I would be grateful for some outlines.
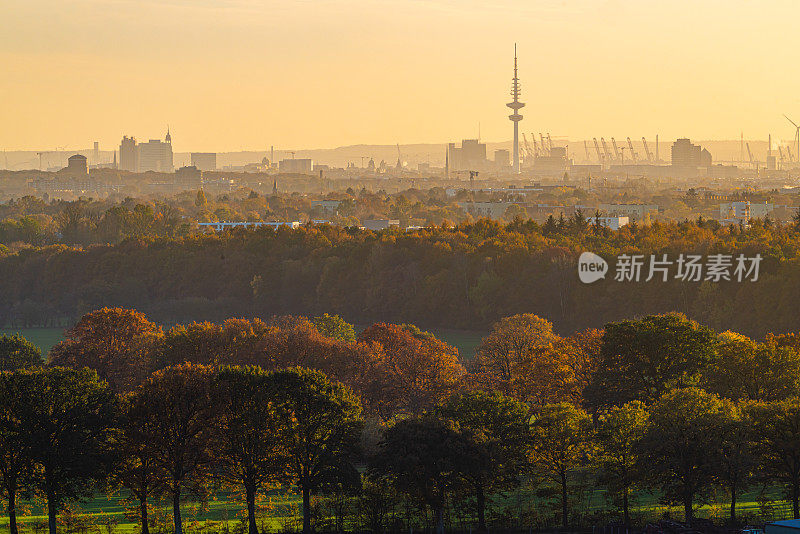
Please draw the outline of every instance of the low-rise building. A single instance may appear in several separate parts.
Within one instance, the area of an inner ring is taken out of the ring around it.
[[[598,223],[602,226],[614,230],[619,230],[620,228],[629,224],[629,218],[624,216],[599,216],[601,217],[592,216],[587,218],[588,225],[594,225]]]
[[[392,227],[400,227],[400,220],[382,219],[378,220],[366,220],[362,221],[362,226],[366,229],[375,231],[382,230]]]

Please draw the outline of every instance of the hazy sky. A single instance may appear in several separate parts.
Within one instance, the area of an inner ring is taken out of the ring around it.
[[[793,138],[794,132],[781,113],[800,118],[800,72],[798,68],[800,4],[797,0],[493,0],[283,0],[1,0],[0,11],[0,149],[41,149],[89,147],[95,139],[106,149],[117,146],[123,133],[142,139],[162,137],[169,123],[177,151],[331,147],[362,143],[442,142],[476,136],[480,122],[483,139],[499,141],[512,137],[507,107],[514,41],[518,43],[524,102],[522,130],[571,137],[650,137],[737,138],[743,129],[746,138]]]

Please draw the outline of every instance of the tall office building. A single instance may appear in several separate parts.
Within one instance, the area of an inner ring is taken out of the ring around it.
[[[671,162],[673,166],[688,167],[710,167],[712,164],[712,157],[709,151],[691,143],[690,139],[682,138],[675,141],[672,146],[671,155]]]
[[[171,142],[171,136],[168,130],[165,141],[155,140],[150,140],[146,143],[140,143],[138,152],[139,160],[138,162],[139,172],[155,171],[156,172],[173,172],[174,168],[173,163],[173,154]]]
[[[446,156],[448,169],[451,172],[455,172],[471,170],[482,170],[486,168],[487,162],[487,151],[485,143],[480,143],[478,139],[466,139],[462,140],[461,147],[456,147],[455,143],[449,143]]]
[[[136,140],[134,137],[130,137],[124,136],[119,148],[119,169],[132,172],[138,172],[138,150]]]

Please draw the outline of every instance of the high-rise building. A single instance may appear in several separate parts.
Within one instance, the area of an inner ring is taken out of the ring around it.
[[[712,157],[709,151],[691,143],[690,139],[682,138],[677,140],[672,144],[671,155],[671,162],[673,166],[688,167],[696,168],[699,167],[711,167],[712,163]]]
[[[168,129],[165,141],[155,140],[150,140],[146,143],[140,143],[138,152],[139,160],[139,172],[155,171],[156,172],[173,172],[173,154],[171,142],[171,136]]]
[[[119,169],[132,172],[138,172],[138,151],[136,139],[133,137],[124,136],[119,148]]]
[[[461,143],[461,147],[456,147],[455,143],[449,143],[446,156],[448,171],[453,172],[472,170],[480,170],[486,168],[487,162],[487,152],[485,143],[480,143],[478,139],[464,139]]]
[[[510,151],[503,149],[498,149],[500,150],[495,150],[494,155],[494,161],[496,166],[501,167],[507,167],[510,163]]]
[[[201,153],[193,152],[191,155],[191,165],[202,171],[215,171],[217,168],[217,153]]]
[[[174,177],[176,186],[184,190],[196,190],[202,188],[202,171],[195,166],[188,166],[180,168],[175,171],[175,177]]]

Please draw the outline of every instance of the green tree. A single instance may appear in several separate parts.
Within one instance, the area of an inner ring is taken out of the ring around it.
[[[651,486],[661,491],[664,499],[668,504],[679,503],[683,505],[686,523],[691,524],[693,520],[693,507],[696,502],[705,502],[719,474],[720,458],[719,435],[725,407],[723,401],[716,396],[695,388],[684,388],[666,392],[651,408],[648,428],[637,449],[639,467]]]
[[[796,396],[800,390],[800,352],[789,346],[781,346],[774,342],[758,343],[740,334],[732,332],[725,332],[719,335],[719,342],[713,359],[704,374],[704,383],[707,390],[734,400],[761,401],[774,401]]]
[[[352,471],[352,463],[358,453],[360,432],[363,425],[360,402],[350,389],[339,382],[331,380],[321,372],[302,368],[295,368],[275,372],[270,375],[269,387],[274,388],[278,413],[281,423],[279,438],[289,461],[284,477],[302,490],[303,532],[307,534],[311,531],[311,494],[323,485],[348,476]]]
[[[0,374],[0,481],[2,485],[2,492],[7,500],[7,511],[9,518],[10,534],[18,534],[17,515],[17,498],[28,490],[31,484],[32,466],[29,452],[26,448],[25,437],[26,429],[18,411],[19,406],[18,401],[25,392],[21,388],[21,374],[5,371]]]
[[[36,366],[42,364],[41,350],[36,346],[19,334],[5,335],[0,336],[0,371],[9,371]]]
[[[172,502],[174,530],[175,534],[182,534],[181,499],[184,493],[191,492],[201,495],[208,477],[208,470],[213,458],[210,450],[213,432],[216,424],[211,389],[214,373],[211,367],[186,363],[156,372],[134,391],[132,400],[140,417],[149,421],[143,437],[148,444],[159,485],[163,486],[169,494]]]
[[[732,527],[737,524],[736,506],[738,496],[750,486],[757,463],[754,447],[755,436],[752,421],[745,410],[726,399],[724,403],[717,437],[719,445],[719,479],[730,495],[729,517]]]
[[[356,342],[356,337],[355,328],[338,315],[330,315],[326,313],[321,316],[313,318],[312,322],[320,333],[328,337],[336,339],[348,343]]]
[[[398,492],[420,499],[434,511],[437,533],[444,533],[444,512],[448,497],[456,489],[462,485],[465,478],[480,470],[485,470],[489,461],[485,451],[478,449],[472,441],[446,421],[432,416],[400,420],[388,429],[377,453],[369,461],[369,471],[371,475],[390,482]]]
[[[794,519],[800,519],[800,400],[792,399],[779,402],[756,404],[748,408],[748,412],[753,421],[755,445],[763,475],[771,482],[781,484],[784,488],[786,496],[792,504]]]
[[[214,450],[218,474],[226,481],[245,489],[249,534],[258,534],[255,515],[255,495],[270,481],[277,480],[286,471],[288,460],[280,437],[281,425],[276,404],[276,391],[268,373],[257,367],[232,367],[221,370],[214,385],[213,394],[214,402],[219,414]]]
[[[663,393],[674,387],[698,385],[700,374],[713,359],[716,337],[710,329],[686,318],[681,314],[670,314],[648,316],[638,320],[631,320],[607,324],[603,336],[600,361],[586,392],[589,403],[596,406],[620,405],[635,399],[649,403],[660,398]]]
[[[559,485],[561,494],[562,522],[563,527],[567,528],[569,524],[569,481],[578,470],[587,466],[591,460],[593,431],[590,417],[581,409],[567,403],[543,405],[532,418],[530,422],[531,443],[530,452],[530,460],[534,469],[539,473]]]
[[[478,520],[478,529],[482,532],[487,530],[485,515],[487,498],[496,491],[514,486],[519,483],[519,474],[525,468],[528,438],[527,425],[527,406],[517,400],[500,394],[478,391],[453,394],[436,408],[436,412],[440,417],[453,423],[456,429],[478,449],[485,460],[477,468],[464,472],[464,477],[476,498],[476,509]]]
[[[636,447],[646,431],[648,420],[648,412],[645,405],[639,401],[634,401],[618,407],[613,407],[601,414],[598,421],[597,444],[597,458],[600,470],[600,479],[605,482],[611,494],[620,497],[624,524],[630,526],[629,502],[631,491],[638,482],[636,463],[637,458]]]
[[[56,516],[64,503],[90,496],[95,482],[105,477],[110,466],[109,453],[117,407],[115,397],[107,384],[99,380],[95,372],[86,368],[78,370],[56,367],[52,368],[33,368],[15,372],[20,395],[15,403],[19,419],[24,429],[25,446],[38,472],[35,482],[39,490],[47,497],[49,534],[56,534]]]

